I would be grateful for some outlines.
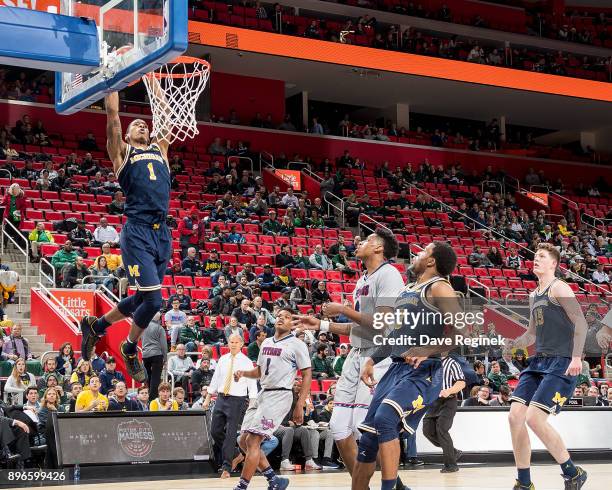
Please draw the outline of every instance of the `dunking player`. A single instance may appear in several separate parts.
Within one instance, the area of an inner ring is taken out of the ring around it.
[[[299,369],[302,375],[301,389],[291,418],[297,426],[302,424],[306,399],[310,391],[312,376],[311,361],[306,344],[292,334],[292,317],[295,311],[283,307],[277,314],[274,336],[266,339],[261,346],[256,368],[249,371],[236,371],[234,375],[236,381],[243,377],[258,379],[262,389],[255,404],[249,407],[245,415],[242,426],[242,433],[239,443],[240,447],[246,454],[240,480],[234,490],[246,490],[257,469],[267,478],[269,490],[282,490],[288,487],[289,479],[276,476],[261,448],[262,441],[269,438],[280,425],[291,408],[293,401],[293,389],[296,373]]]
[[[375,232],[361,242],[354,255],[363,262],[366,273],[359,278],[353,293],[354,309],[338,303],[326,303],[321,310],[326,317],[334,317],[342,313],[354,323],[332,323],[301,315],[297,317],[294,323],[296,327],[350,336],[352,348],[345,362],[337,384],[330,427],[344,463],[351,475],[357,454],[357,445],[355,437],[359,435],[357,429],[367,412],[372,396],[371,389],[359,380],[363,362],[375,349],[373,338],[376,331],[372,328],[373,315],[392,312],[395,300],[404,283],[400,273],[389,261],[397,256],[399,248],[397,240],[391,231],[385,228],[378,228]]]
[[[117,93],[110,93],[105,99],[107,118],[107,150],[122,189],[126,197],[125,210],[127,221],[121,233],[120,243],[123,262],[126,268],[130,285],[137,289],[137,293],[120,301],[116,307],[100,318],[85,316],[81,322],[82,340],[81,348],[83,358],[87,360],[92,357],[96,343],[110,325],[131,316],[133,320],[127,339],[120,344],[120,352],[126,364],[128,374],[138,382],[143,382],[147,376],[137,353],[137,344],[143,332],[162,305],[161,285],[172,250],[171,235],[165,222],[169,205],[171,179],[167,154],[169,144],[165,140],[150,138],[148,125],[139,118],[130,123],[123,140],[119,111],[119,98]]]
[[[373,374],[375,361],[391,356],[391,366],[378,384],[365,419],[359,427],[362,432],[357,459],[352,478],[352,490],[366,490],[375,470],[377,455],[380,459],[382,478],[381,490],[392,490],[396,485],[400,455],[400,434],[403,430],[414,434],[429,405],[436,401],[442,389],[441,352],[452,350],[453,347],[442,345],[439,339],[451,336],[451,345],[456,345],[455,335],[460,335],[454,326],[453,321],[461,311],[455,292],[446,278],[455,268],[458,256],[447,242],[435,242],[428,245],[414,260],[412,268],[417,278],[416,282],[408,285],[399,293],[395,306],[395,317],[388,338],[377,342],[380,347],[366,360],[362,373],[362,380],[370,385],[374,384]]]
[[[530,474],[531,447],[527,426],[532,429],[561,467],[566,490],[578,490],[583,486],[588,476],[582,468],[575,466],[559,434],[547,421],[549,414],[558,414],[566,401],[571,397],[582,367],[581,361],[587,330],[587,324],[581,308],[572,290],[567,283],[555,278],[555,273],[560,262],[560,253],[552,244],[539,244],[535,255],[533,271],[538,278],[538,288],[530,294],[530,320],[528,329],[523,335],[508,344],[507,348],[525,348],[536,342],[536,354],[531,360],[528,368],[522,372],[517,386],[511,398],[509,421],[518,476],[513,490],[534,490]]]

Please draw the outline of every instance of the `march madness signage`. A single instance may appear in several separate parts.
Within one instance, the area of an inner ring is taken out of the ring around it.
[[[51,289],[52,294],[80,321],[83,317],[87,316],[94,315],[95,311],[95,301],[94,296],[95,292],[91,290],[63,289]]]

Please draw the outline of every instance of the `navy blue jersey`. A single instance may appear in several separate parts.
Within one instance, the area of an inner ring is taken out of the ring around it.
[[[554,297],[550,295],[551,286],[559,279],[555,279],[551,283],[545,290],[540,292],[536,289],[531,296],[531,310],[530,314],[536,328],[536,353],[562,357],[572,357],[574,334],[574,325],[563,308]]]
[[[390,333],[388,337],[405,340],[412,338],[412,344],[394,345],[391,350],[391,357],[398,357],[410,347],[415,347],[423,345],[423,340],[430,339],[440,339],[444,337],[444,318],[441,312],[427,301],[426,295],[430,286],[436,282],[443,281],[448,282],[445,278],[435,277],[420,284],[413,283],[406,286],[400,292],[395,305],[395,310],[407,314],[406,320],[398,325]]]
[[[156,143],[152,143],[145,149],[136,148],[128,144],[124,161],[117,172],[117,178],[126,197],[124,213],[130,221],[137,222],[148,225],[164,223],[168,213],[171,185],[171,179],[168,164],[162,155],[160,148]]]

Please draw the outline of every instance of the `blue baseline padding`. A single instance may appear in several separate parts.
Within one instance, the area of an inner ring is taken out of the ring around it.
[[[56,72],[55,108],[58,113],[66,115],[73,114],[91,105],[99,100],[107,93],[124,89],[132,82],[141,76],[153,70],[183,54],[188,49],[188,9],[186,0],[169,0],[169,22],[167,43],[141,59],[139,62],[125,68],[111,78],[102,80],[69,100],[62,100],[62,73]]]
[[[0,64],[13,65],[44,70],[80,73],[87,73],[98,67],[100,59],[99,54],[98,32],[94,21],[80,18],[15,7],[0,7]]]

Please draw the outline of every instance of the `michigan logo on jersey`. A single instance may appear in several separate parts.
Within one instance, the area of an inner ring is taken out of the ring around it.
[[[556,392],[552,400],[553,402],[559,406],[563,406],[567,400],[567,397],[562,397],[560,393],[558,392]]]
[[[139,265],[138,264],[136,265],[128,265],[128,271],[130,276],[133,277],[140,277]]]

